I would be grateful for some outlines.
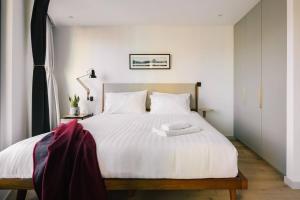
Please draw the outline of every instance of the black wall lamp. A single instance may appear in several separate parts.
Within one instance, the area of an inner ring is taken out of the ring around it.
[[[96,70],[93,69],[89,70],[87,74],[84,75],[77,78],[76,79],[82,87],[86,90],[87,96],[87,100],[92,101],[94,100],[93,96],[90,96],[90,89],[85,85],[81,79],[88,76],[90,78],[97,78],[96,73],[95,75],[95,71]]]

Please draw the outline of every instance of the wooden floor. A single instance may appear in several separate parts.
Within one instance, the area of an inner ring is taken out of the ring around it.
[[[300,200],[300,190],[293,190],[284,185],[283,180],[283,176],[280,174],[263,160],[238,141],[232,140],[233,143],[239,151],[239,168],[248,179],[249,183],[249,189],[245,191],[239,192],[238,197],[239,199],[248,200]],[[229,196],[228,191],[202,190],[204,191],[137,191],[134,196],[129,198],[131,200],[229,200]],[[123,200],[128,199],[127,192],[112,192],[109,194],[110,200]],[[35,194],[31,191],[27,196],[27,200],[36,200]],[[15,200],[15,192],[13,192],[7,200]]]

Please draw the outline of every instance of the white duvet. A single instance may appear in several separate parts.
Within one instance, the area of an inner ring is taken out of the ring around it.
[[[106,178],[161,178],[184,179],[213,178],[221,178],[234,177],[238,174],[237,161],[237,151],[230,141],[220,133],[195,112],[187,115],[159,115],[144,113],[146,114],[103,114],[81,121],[85,129],[89,130],[95,139],[97,146],[97,154],[102,176]],[[41,139],[46,134],[30,138],[15,144],[0,152],[0,178],[31,178],[33,169],[33,164],[32,153],[35,143]],[[185,121],[201,127],[202,131],[198,133],[184,135],[171,137],[161,137],[151,131],[153,127],[159,128],[163,124],[175,121]]]

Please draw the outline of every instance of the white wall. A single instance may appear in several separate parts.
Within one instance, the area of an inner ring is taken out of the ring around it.
[[[285,183],[291,187],[296,189],[300,189],[300,144],[300,89],[300,27],[300,0],[288,0],[288,11],[288,19],[287,31],[288,51],[287,76],[287,171],[285,179]]]
[[[216,111],[208,114],[208,120],[216,127],[226,135],[232,135],[233,131],[233,26],[207,26],[203,27],[195,26],[124,26],[112,27],[107,27],[56,27],[54,33],[55,46],[56,68],[55,72],[57,77],[60,97],[61,114],[66,114],[68,111],[68,103],[67,96],[77,93],[85,100],[85,92],[75,80],[75,77],[82,75],[91,67],[95,68],[97,74],[103,76],[104,82],[118,82],[123,83],[130,82],[135,82],[139,83],[146,82],[156,82],[158,83],[169,82],[193,83],[201,80],[203,86],[200,91],[200,106],[206,106],[214,109]],[[171,53],[172,70],[134,70],[129,70],[129,53]],[[81,102],[81,108],[94,112],[99,108],[99,100],[100,82],[97,83],[86,80],[88,84],[92,85],[94,91],[92,95],[97,96],[98,101],[91,103]]]

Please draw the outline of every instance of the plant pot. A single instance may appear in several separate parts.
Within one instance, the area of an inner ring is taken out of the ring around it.
[[[80,114],[80,108],[78,107],[70,107],[70,113],[68,114],[72,115],[77,116]]]

